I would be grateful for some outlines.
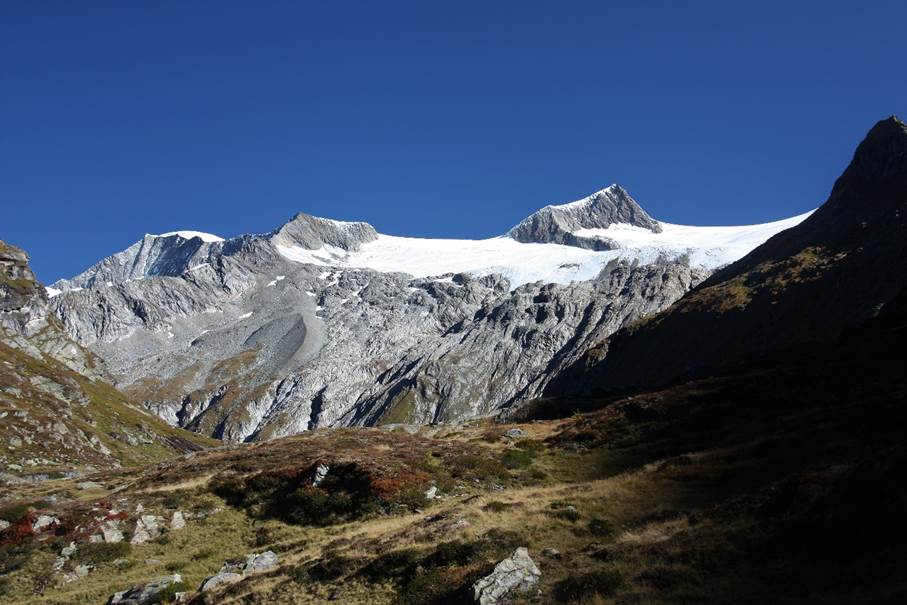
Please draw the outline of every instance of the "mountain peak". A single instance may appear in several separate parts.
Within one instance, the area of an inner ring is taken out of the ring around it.
[[[318,249],[326,245],[344,249],[348,251],[358,250],[361,244],[377,239],[378,235],[374,228],[366,222],[348,222],[318,217],[300,212],[271,234],[270,238],[274,243],[284,246],[299,246],[305,249],[312,250]]]
[[[907,125],[896,116],[893,115],[876,123],[857,148],[852,162],[839,181],[836,187],[843,181],[854,178],[875,179],[885,177],[907,169]]]
[[[523,220],[507,234],[512,238],[523,243],[557,243],[599,250],[610,249],[615,246],[606,239],[575,236],[574,232],[584,229],[606,229],[612,225],[623,224],[646,229],[655,233],[661,232],[661,227],[619,184],[613,184],[577,201],[556,205],[548,205]]]

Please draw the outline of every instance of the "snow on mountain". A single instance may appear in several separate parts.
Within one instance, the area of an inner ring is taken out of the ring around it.
[[[260,236],[243,236],[271,244],[285,259],[322,266],[404,273],[419,278],[465,273],[478,277],[498,273],[508,280],[512,289],[531,282],[566,284],[594,279],[609,262],[620,260],[648,264],[661,260],[688,261],[694,269],[712,270],[738,259],[776,233],[800,223],[808,214],[760,225],[733,227],[695,227],[656,222],[620,185],[613,185],[575,202],[546,206],[530,215],[503,236],[480,240],[454,239],[429,239],[378,234],[368,223],[336,221],[300,213],[273,232]],[[241,237],[226,242],[219,236],[199,231],[184,230],[148,236],[121,253],[108,257],[75,278],[54,283],[58,291],[155,275],[175,276],[205,266],[223,254],[233,254],[245,240]]]
[[[373,241],[362,244],[357,252],[326,245],[312,251],[299,246],[276,245],[283,257],[298,262],[333,267],[370,269],[385,272],[402,272],[418,278],[464,273],[480,276],[499,273],[510,281],[511,288],[537,281],[562,284],[592,279],[612,260],[627,260],[648,264],[660,258],[678,260],[687,256],[692,267],[711,270],[735,261],[776,233],[799,224],[809,213],[783,220],[751,226],[705,227],[685,226],[658,222],[659,232],[630,224],[613,224],[603,229],[577,229],[571,233],[586,239],[607,239],[612,249],[597,250],[552,243],[523,243],[506,236],[480,240],[454,239],[428,239],[380,235]]]
[[[690,226],[659,222],[661,233],[654,233],[650,230],[626,224],[616,224],[604,229],[580,229],[573,232],[577,236],[591,238],[607,238],[618,243],[622,250],[639,250],[652,249],[662,251],[669,255],[688,253],[693,266],[713,269],[736,261],[780,231],[794,227],[811,215],[812,211],[800,215],[777,221],[762,224],[739,226]]]
[[[153,237],[165,237],[178,236],[188,240],[196,237],[200,238],[204,242],[208,242],[208,243],[224,241],[224,238],[208,233],[189,230],[180,230],[178,231],[169,232],[157,235],[151,234],[147,234]]]

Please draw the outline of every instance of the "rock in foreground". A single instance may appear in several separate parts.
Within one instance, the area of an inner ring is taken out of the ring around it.
[[[531,590],[538,582],[541,576],[541,572],[529,556],[528,551],[524,546],[516,549],[510,557],[498,563],[492,573],[478,581],[473,587],[474,600],[477,605],[494,605],[505,602],[509,598],[519,593],[525,593]]]
[[[175,574],[148,583],[144,585],[134,587],[126,591],[116,593],[108,600],[108,605],[147,605],[158,602],[164,591],[182,582],[181,574]]]

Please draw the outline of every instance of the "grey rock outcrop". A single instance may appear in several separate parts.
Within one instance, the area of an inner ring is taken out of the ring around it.
[[[131,544],[142,544],[154,539],[159,536],[161,532],[161,528],[159,524],[159,517],[152,515],[142,515],[137,519],[131,540]]]
[[[203,592],[211,590],[224,585],[236,583],[242,579],[243,575],[239,573],[227,571],[221,571],[216,574],[206,579],[198,589]]]
[[[264,571],[274,568],[278,565],[278,556],[272,551],[267,551],[257,554],[250,554],[246,556],[246,561],[243,570],[246,573],[252,573]]]
[[[542,573],[530,557],[526,548],[521,547],[516,549],[510,557],[498,563],[491,573],[478,581],[473,586],[473,594],[475,605],[497,605],[505,602],[517,595],[524,594],[532,590],[538,583]]]
[[[229,561],[225,562],[218,573],[206,579],[202,584],[199,590],[205,592],[227,584],[231,584],[242,580],[246,575],[266,571],[278,566],[278,556],[272,551],[265,552],[246,555],[245,559]]]
[[[277,244],[288,246],[296,245],[309,250],[316,250],[325,246],[329,246],[349,251],[358,250],[361,244],[376,240],[378,235],[374,228],[366,222],[347,222],[315,217],[304,213],[300,213],[270,235],[270,240]]]
[[[108,605],[148,605],[156,602],[162,592],[174,585],[183,582],[179,573],[173,575],[164,577],[140,586],[136,586],[125,591],[115,593],[108,601]]]
[[[205,241],[199,236],[186,237],[179,234],[161,236],[146,234],[143,238],[125,250],[100,261],[81,274],[70,279],[59,280],[53,287],[62,290],[100,286],[109,283],[121,283],[150,276],[177,276],[193,267],[200,266],[213,260],[222,249],[223,241]]]
[[[186,524],[185,517],[181,511],[174,511],[170,523],[170,530],[179,530],[184,528]]]
[[[576,235],[572,232],[582,229],[605,229],[614,224],[626,224],[646,229],[656,233],[661,232],[661,226],[639,206],[639,205],[621,186],[614,184],[580,201],[559,205],[547,206],[532,214],[510,230],[508,236],[518,241],[526,243],[554,243],[596,250],[607,250],[617,248],[616,244],[606,238],[584,237]]]

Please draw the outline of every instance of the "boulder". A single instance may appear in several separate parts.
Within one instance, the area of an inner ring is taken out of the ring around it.
[[[170,523],[171,530],[176,530],[183,529],[186,524],[185,517],[181,511],[175,511],[172,516]]]
[[[166,589],[175,584],[181,583],[182,579],[179,574],[174,574],[148,583],[143,585],[133,587],[126,591],[115,593],[108,601],[108,605],[147,605],[157,602],[159,595]]]
[[[259,554],[254,553],[246,555],[245,559],[231,560],[225,562],[218,573],[206,579],[200,587],[200,591],[207,591],[222,585],[238,582],[248,574],[272,569],[278,565],[277,555],[272,551],[266,551]]]
[[[474,602],[478,605],[496,605],[505,602],[520,593],[525,593],[531,590],[539,581],[541,572],[529,556],[528,551],[524,546],[516,549],[510,557],[499,562],[491,573],[478,581],[473,586],[473,592]]]
[[[202,584],[200,588],[202,592],[210,590],[222,585],[231,584],[240,581],[243,577],[243,575],[238,573],[226,571],[221,571],[216,574],[206,579]]]
[[[141,515],[137,521],[131,542],[133,544],[142,544],[157,537],[160,533],[161,529],[158,523],[158,517],[151,515]]]
[[[313,481],[313,486],[319,486],[327,475],[329,471],[330,467],[327,465],[322,463],[317,466],[315,470],[315,475]]]
[[[274,552],[269,550],[260,554],[253,554],[247,555],[244,570],[245,573],[249,573],[263,571],[276,567],[278,564],[278,560],[277,556]]]
[[[103,523],[101,527],[101,531],[105,542],[112,543],[120,542],[124,540],[124,536],[122,532],[119,528],[119,521],[115,520],[108,520]]]
[[[503,434],[509,439],[516,439],[525,437],[528,434],[520,428],[515,427],[510,429]]]
[[[36,533],[51,526],[57,524],[59,524],[59,520],[55,516],[47,515],[39,515],[33,524],[32,528]]]

